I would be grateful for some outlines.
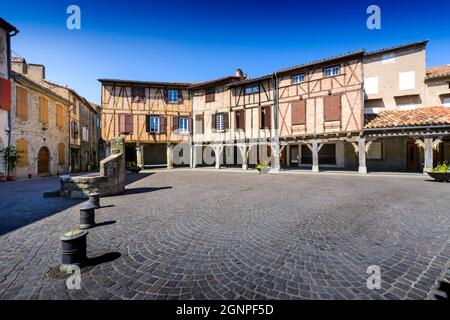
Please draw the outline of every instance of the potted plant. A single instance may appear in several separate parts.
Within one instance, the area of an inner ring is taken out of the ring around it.
[[[261,163],[263,164],[258,164],[256,167],[256,169],[261,173],[259,174],[264,174],[269,172],[270,171],[270,167],[265,163]]]
[[[3,152],[3,156],[8,166],[8,173],[7,180],[10,181],[15,181],[16,179],[15,175],[14,175],[16,167],[20,157],[17,150],[14,146],[10,146],[2,149],[1,152]]]
[[[137,174],[138,173],[140,172],[142,168],[139,166],[134,162],[128,162],[127,165],[127,169],[133,173]]]
[[[427,172],[431,177],[437,181],[443,182],[444,181],[450,181],[450,164],[449,166],[447,162],[445,162],[442,164],[438,163],[436,167]]]

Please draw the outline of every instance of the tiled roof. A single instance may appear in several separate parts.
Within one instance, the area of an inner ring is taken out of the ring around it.
[[[365,122],[364,129],[386,128],[417,126],[450,125],[450,107],[435,106],[433,107],[427,107],[411,110],[399,111],[401,110],[390,111],[386,111],[376,114],[365,114]]]
[[[244,77],[238,76],[226,76],[224,77],[223,77],[207,81],[203,82],[196,83],[191,85],[190,88],[194,89],[198,89],[206,86],[218,83],[227,83],[244,79]]]
[[[446,76],[450,76],[450,65],[441,65],[443,66],[439,66],[431,67],[427,68],[426,72],[426,76],[429,78],[439,77]]]
[[[421,41],[413,42],[400,45],[398,45],[386,48],[368,52],[365,53],[366,56],[393,51],[400,49],[402,49],[419,45],[425,45],[427,44],[429,40],[423,40]]]
[[[2,18],[0,16],[0,27],[7,31],[8,33],[13,32],[18,33],[19,31],[12,25]]]
[[[149,81],[132,80],[114,79],[107,79],[101,78],[103,79],[98,79],[99,82],[104,83],[113,83],[132,84],[149,85],[170,86],[174,86],[187,87],[196,83],[188,82],[169,82]]]
[[[22,57],[16,56],[12,56],[11,59],[12,62],[25,62],[25,59]]]

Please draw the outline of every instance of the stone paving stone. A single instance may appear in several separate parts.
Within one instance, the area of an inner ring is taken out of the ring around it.
[[[389,177],[324,175],[271,175],[265,176],[227,172],[179,171],[174,170],[140,175],[126,186],[137,191],[128,194],[100,199],[102,204],[109,207],[97,210],[97,222],[116,221],[88,230],[88,257],[99,257],[107,253],[119,253],[121,257],[96,265],[82,275],[81,290],[66,290],[64,280],[50,278],[45,274],[60,262],[60,235],[78,223],[80,201],[42,197],[42,192],[58,189],[58,181],[55,177],[0,184],[0,299],[323,299],[427,299],[436,280],[443,272],[450,258],[450,213],[448,209],[449,184],[429,183],[426,177]],[[382,289],[369,290],[366,285],[367,269],[371,265],[381,266]]]

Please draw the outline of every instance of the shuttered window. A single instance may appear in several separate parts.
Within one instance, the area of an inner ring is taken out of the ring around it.
[[[119,114],[119,133],[126,134],[132,134],[133,130],[133,115],[131,114],[125,114],[121,113],[123,114]]]
[[[266,129],[266,128],[270,129],[271,127],[271,107],[269,106],[265,107],[261,107],[260,110],[260,129]]]
[[[245,129],[245,109],[241,109],[236,111],[236,129],[246,130]]]
[[[9,80],[4,79],[0,79],[1,83],[0,84],[0,109],[4,110],[5,111],[10,111],[11,109],[11,81]]]
[[[180,117],[179,120],[179,133],[189,133],[189,118],[185,117]]]
[[[292,125],[299,125],[306,124],[306,102],[305,100],[301,100],[299,101],[293,102],[291,105],[291,109]]]
[[[145,100],[145,87],[139,86],[133,86],[131,89],[132,96],[133,102],[141,102]]]
[[[63,143],[59,143],[61,144],[58,144],[58,164],[60,165],[64,165],[65,163],[65,145]]]
[[[16,89],[16,115],[17,117],[26,118],[28,117],[28,94],[27,90],[21,87],[17,86]]]
[[[205,102],[207,103],[216,101],[215,100],[215,88],[213,87],[209,88],[208,87],[205,91]]]
[[[62,105],[58,104],[56,106],[56,126],[59,128],[63,128],[64,126],[64,108]]]
[[[195,129],[197,134],[203,134],[204,132],[204,118],[202,114],[195,116]]]
[[[339,95],[332,95],[328,96],[324,96],[324,121],[339,121],[341,118],[341,96]]]
[[[44,97],[39,97],[39,119],[42,124],[48,124],[48,99],[47,99]]]
[[[18,167],[26,167],[28,164],[28,142],[24,139],[20,139],[16,141],[16,148],[18,152],[19,157],[18,162]]]

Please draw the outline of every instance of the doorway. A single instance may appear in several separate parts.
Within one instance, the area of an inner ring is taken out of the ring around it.
[[[407,144],[407,171],[414,172],[420,172],[421,170],[420,155],[420,150],[416,143],[413,141],[408,141]]]
[[[299,161],[299,150],[298,145],[291,145],[290,148],[290,166],[293,167],[298,167]]]
[[[49,172],[49,152],[47,148],[46,147],[42,147],[39,151],[38,156],[38,175],[43,174],[48,174]]]

